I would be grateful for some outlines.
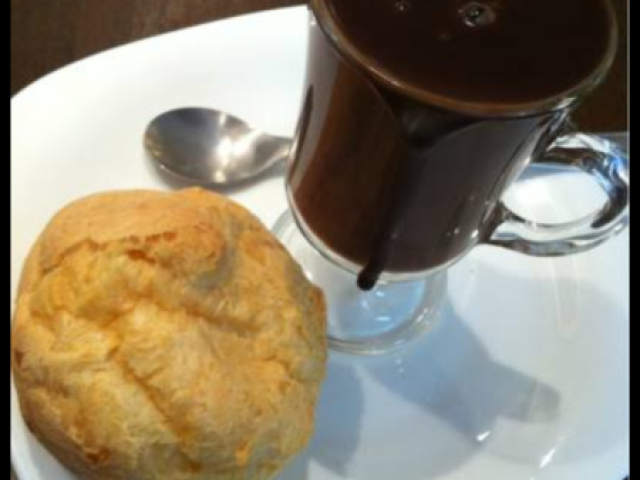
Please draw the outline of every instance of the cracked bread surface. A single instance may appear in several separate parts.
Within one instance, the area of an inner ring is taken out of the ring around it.
[[[80,200],[57,214],[38,241],[25,265],[16,308],[12,338],[12,365],[24,419],[45,447],[70,469],[86,480],[264,480],[272,478],[291,458],[305,447],[313,429],[315,405],[326,368],[326,309],[321,292],[306,279],[301,269],[262,224],[243,208],[215,194],[197,189],[173,193],[138,191],[105,193]]]

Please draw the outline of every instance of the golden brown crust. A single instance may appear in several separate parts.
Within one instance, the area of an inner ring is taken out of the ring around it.
[[[246,210],[214,194],[195,189],[172,194],[142,191],[101,194],[77,202],[56,215],[34,248],[25,267],[15,319],[12,346],[12,364],[25,420],[46,447],[72,470],[88,480],[268,480],[306,444],[312,430],[313,413],[326,362],[325,320],[326,310],[322,294],[306,280],[302,272],[272,235]]]

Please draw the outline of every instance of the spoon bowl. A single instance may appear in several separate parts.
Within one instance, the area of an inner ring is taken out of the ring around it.
[[[289,139],[273,136],[252,128],[243,121],[229,114],[210,109],[196,108],[188,108],[168,112],[156,118],[149,126],[145,135],[145,147],[151,158],[161,170],[168,172],[186,182],[222,188],[237,185],[258,178],[266,172],[287,160],[293,142]]]

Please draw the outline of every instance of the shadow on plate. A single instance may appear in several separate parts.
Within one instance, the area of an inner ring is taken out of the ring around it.
[[[414,474],[425,480],[439,478],[458,469],[476,455],[491,441],[497,422],[538,425],[551,424],[557,420],[562,406],[562,398],[557,390],[492,358],[490,353],[459,316],[451,304],[447,304],[437,327],[426,340],[408,348],[396,362],[381,362],[371,367],[371,372],[378,381],[405,401],[426,411],[420,423],[425,430],[422,447],[412,446],[414,460],[419,461],[418,452],[422,455],[419,467],[414,468]]]
[[[425,339],[407,348],[396,362],[379,361],[369,368],[377,381],[404,400],[424,410],[434,429],[425,432],[422,460],[410,477],[425,480],[440,478],[458,469],[483,449],[483,454],[524,466],[522,479],[529,479],[531,471],[539,471],[554,465],[575,463],[595,458],[623,442],[628,425],[628,416],[623,407],[628,394],[625,363],[624,328],[607,328],[600,320],[615,319],[624,321],[625,315],[607,295],[575,280],[561,280],[554,286],[558,294],[573,291],[577,296],[574,308],[558,311],[558,315],[569,314],[575,318],[558,318],[558,322],[568,323],[576,330],[565,342],[554,344],[552,359],[539,359],[542,365],[563,370],[562,375],[544,371],[545,378],[556,378],[553,386],[527,375],[496,359],[450,303],[446,306],[439,324]],[[508,277],[522,292],[537,291],[531,280]],[[390,476],[369,476],[368,480],[392,480]],[[540,352],[548,352],[548,345],[540,345]],[[515,325],[514,335],[519,334]]]
[[[573,335],[549,349],[540,344],[540,353],[552,351],[551,358],[533,359],[546,378],[554,378],[554,386],[517,370],[497,359],[456,309],[453,302],[448,302],[441,319],[432,332],[395,354],[373,359],[339,357],[331,362],[331,372],[318,413],[317,435],[307,453],[295,461],[277,480],[311,480],[310,465],[320,466],[332,473],[330,477],[357,480],[398,480],[400,472],[403,479],[433,480],[464,472],[464,466],[480,453],[511,465],[522,465],[523,479],[550,466],[578,462],[597,457],[624,441],[628,415],[620,408],[625,405],[618,395],[625,395],[625,359],[629,355],[620,345],[625,328],[609,329],[596,319],[624,319],[625,315],[606,294],[576,280],[562,278],[553,286],[526,278],[500,277],[501,271],[491,271],[491,281],[499,285],[506,281],[522,294],[550,288],[576,298],[559,300],[569,308],[558,308],[555,321],[576,330]],[[369,399],[364,412],[362,380],[366,378],[367,394],[378,384],[390,399]],[[396,406],[391,422],[379,420]],[[378,439],[361,438],[364,425],[368,435]],[[563,369],[560,375],[543,369]],[[519,331],[516,324],[513,328],[514,342]],[[398,438],[407,438],[406,444],[398,445]],[[517,317],[505,318],[505,322],[517,321]],[[528,355],[535,355],[535,350],[528,349]]]
[[[359,444],[362,418],[364,413],[364,395],[362,385],[353,367],[349,365],[349,357],[335,357],[330,360],[328,377],[318,407],[316,433],[307,452],[297,458],[276,480],[307,480],[311,478],[309,470],[312,462],[317,464],[332,472],[340,478],[347,478],[349,464],[356,453]]]

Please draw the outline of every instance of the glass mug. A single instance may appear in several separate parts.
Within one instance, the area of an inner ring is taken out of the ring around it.
[[[599,65],[574,88],[550,99],[522,104],[475,103],[451,100],[415,88],[390,75],[354,44],[336,21],[326,0],[312,0],[308,66],[304,104],[292,150],[287,178],[287,191],[291,210],[280,219],[274,231],[306,270],[308,276],[326,291],[330,308],[329,341],[334,350],[359,354],[377,354],[393,349],[427,330],[440,309],[447,292],[447,269],[479,245],[494,245],[530,255],[548,257],[568,255],[592,249],[623,230],[628,223],[629,190],[627,157],[604,139],[568,131],[568,117],[581,99],[603,80],[615,56],[618,33],[614,14],[609,10],[610,36]],[[593,177],[605,191],[609,199],[599,212],[566,224],[540,224],[528,220],[509,210],[501,198],[532,161],[575,166]]]

